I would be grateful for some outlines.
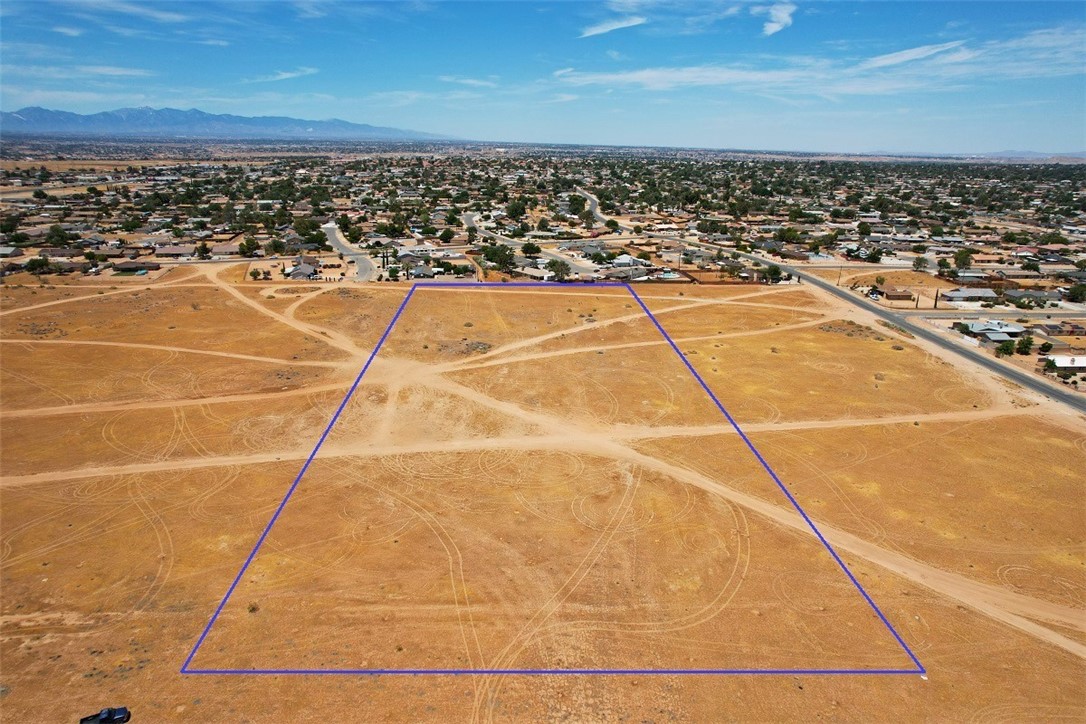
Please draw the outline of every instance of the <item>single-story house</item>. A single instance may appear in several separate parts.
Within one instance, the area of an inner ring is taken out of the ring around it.
[[[947,301],[955,302],[968,301],[994,301],[999,298],[995,291],[989,288],[960,288],[945,291],[940,294],[941,298]]]
[[[195,254],[195,245],[171,245],[157,248],[154,255],[161,257],[175,258],[190,257]]]
[[[1069,355],[1048,355],[1040,359],[1041,364],[1044,365],[1046,360],[1051,360],[1055,365],[1058,371],[1077,373],[1086,372],[1086,355],[1071,356]]]
[[[21,256],[24,254],[23,250],[14,246],[0,246],[0,258],[11,258]]]
[[[554,273],[548,270],[531,267],[526,267],[518,270],[518,273],[523,275],[540,281],[552,281],[554,278]]]
[[[908,290],[895,288],[891,287],[881,291],[886,299],[894,301],[912,301],[914,298],[912,292]]]
[[[415,278],[432,279],[435,275],[435,271],[430,267],[423,264],[418,264],[411,267],[409,271],[410,277]]]
[[[304,263],[300,263],[294,266],[283,269],[284,275],[293,280],[306,280],[312,278],[316,273],[316,268],[310,264]]]
[[[1027,330],[1021,325],[1000,320],[981,320],[977,322],[971,322],[967,324],[968,332],[970,336],[981,338],[991,342],[1000,342],[1021,336]]]
[[[127,261],[115,262],[112,269],[119,272],[138,271],[153,271],[161,269],[161,265],[156,262],[150,261],[138,261],[131,260]]]
[[[1017,290],[1005,290],[1004,297],[1012,303],[1020,300],[1041,301],[1059,301],[1060,297],[1059,293],[1055,291],[1041,290],[1028,290],[1021,289]]]

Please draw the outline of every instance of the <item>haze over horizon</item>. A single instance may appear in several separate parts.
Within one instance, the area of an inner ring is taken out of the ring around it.
[[[1081,3],[700,2],[625,0],[598,3],[390,2],[135,2],[108,0],[29,2],[7,0],[0,9],[3,66],[0,107],[9,112],[31,105],[89,114],[132,106],[195,108],[211,113],[329,119],[424,131],[459,138],[505,142],[636,145],[864,153],[983,153],[1007,150],[1058,153],[1086,150],[1086,11]]]

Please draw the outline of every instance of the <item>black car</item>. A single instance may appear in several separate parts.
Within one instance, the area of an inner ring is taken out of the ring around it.
[[[131,717],[131,712],[125,707],[118,707],[114,708],[106,708],[95,714],[84,717],[80,720],[80,724],[104,724],[125,723],[130,721]]]

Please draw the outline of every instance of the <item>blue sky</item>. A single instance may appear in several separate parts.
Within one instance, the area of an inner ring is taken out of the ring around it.
[[[0,107],[8,111],[31,105],[86,113],[130,106],[197,108],[210,112],[342,119],[483,140],[858,152],[979,152],[1015,149],[1054,152],[1086,150],[1086,2],[689,2],[677,0],[614,0],[610,2],[353,2],[334,0],[205,1],[97,0],[4,0],[0,8]]]

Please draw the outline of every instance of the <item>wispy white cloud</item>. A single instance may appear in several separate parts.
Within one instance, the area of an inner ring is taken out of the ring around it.
[[[228,41],[219,39],[204,39],[195,41],[198,44],[209,46],[218,47],[228,47],[232,44]]]
[[[190,21],[189,16],[176,12],[163,9],[155,3],[142,2],[142,3],[128,2],[124,0],[69,0],[69,4],[75,5],[81,10],[87,12],[106,12],[122,14],[162,23],[180,23]]]
[[[955,41],[936,45],[927,45],[873,57],[861,63],[858,67],[862,69],[868,69],[892,66],[929,57],[963,45],[965,41]]]
[[[637,70],[614,72],[584,72],[568,69],[554,74],[562,81],[575,86],[598,85],[639,87],[649,90],[669,90],[688,87],[795,83],[814,76],[811,71],[799,69],[767,69],[763,70],[737,67],[703,65],[699,66],[646,68]]]
[[[156,75],[152,72],[144,69],[97,65],[53,66],[21,65],[5,65],[1,67],[3,75],[51,80],[69,80],[75,77],[103,76],[108,77],[150,77]]]
[[[792,17],[797,8],[794,4],[786,2],[765,6],[753,6],[750,10],[751,14],[757,16],[766,16],[767,20],[763,25],[763,35],[770,36],[792,25]]]
[[[328,14],[324,3],[317,0],[295,0],[292,3],[299,18],[306,19],[315,19],[324,17]]]
[[[720,87],[748,93],[787,96],[796,98],[887,95],[923,91],[959,90],[1009,79],[1052,78],[1083,75],[1086,67],[1086,26],[1040,30],[1015,38],[974,44],[959,40],[937,45],[928,45],[864,59],[836,59],[800,56],[768,56],[750,59],[745,65],[710,64],[670,67],[654,67],[620,71],[585,71],[565,67],[551,74],[554,82],[575,86],[594,86],[662,91],[700,87]]]
[[[57,26],[52,28],[52,31],[69,37],[78,37],[84,34],[83,29],[64,26]]]
[[[560,93],[553,96],[545,102],[551,104],[562,103],[566,103],[578,100],[581,97],[575,94]]]
[[[313,75],[319,72],[319,69],[311,67],[301,67],[290,71],[277,71],[273,74],[244,80],[245,83],[254,83],[277,82]]]
[[[147,77],[155,75],[153,72],[142,69],[112,66],[92,65],[76,66],[76,69],[80,74],[120,77]]]
[[[488,80],[465,77],[461,77],[446,75],[441,75],[438,79],[443,82],[463,85],[471,87],[488,88],[493,88],[497,87],[497,83],[492,80]]]
[[[601,22],[583,29],[580,38],[590,37],[605,34],[617,30],[641,25],[647,22],[647,18],[640,16],[629,16]]]

